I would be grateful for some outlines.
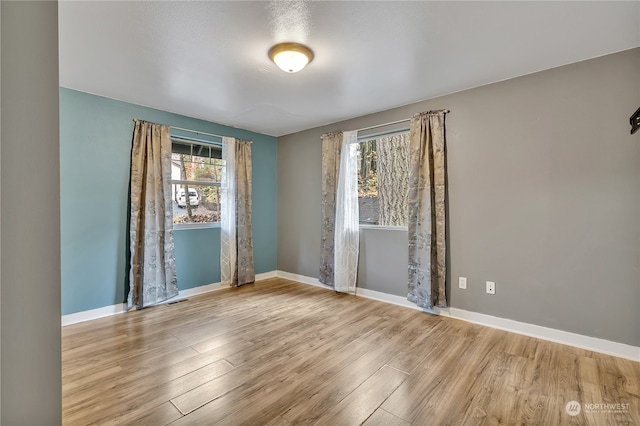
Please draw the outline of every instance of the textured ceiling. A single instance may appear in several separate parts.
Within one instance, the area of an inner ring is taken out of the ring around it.
[[[295,1],[233,2],[74,2],[59,3],[60,84],[65,87],[263,133],[278,136],[558,66],[640,46],[640,2],[378,2],[368,1],[346,2]],[[306,44],[315,52],[315,60],[298,74],[284,74],[267,58],[267,51],[275,42],[294,41]]]

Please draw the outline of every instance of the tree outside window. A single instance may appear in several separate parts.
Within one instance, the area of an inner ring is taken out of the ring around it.
[[[359,143],[358,160],[358,195],[361,224],[388,226],[407,226],[407,198],[409,159],[409,132],[364,140]]]

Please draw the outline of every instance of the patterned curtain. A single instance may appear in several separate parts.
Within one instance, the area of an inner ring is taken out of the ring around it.
[[[177,295],[178,291],[174,255],[172,198],[170,181],[171,177],[171,144],[170,131],[168,126],[135,120],[131,164],[130,249],[131,253],[130,272],[130,290],[128,296],[128,307],[142,308],[156,304]]]
[[[446,267],[445,262],[446,237],[445,232],[446,219],[445,214],[445,111],[436,111],[417,114],[411,119],[410,144],[410,158],[408,200],[408,234],[409,238],[408,291],[408,299],[423,308],[446,307],[445,280]]]
[[[222,158],[225,163],[221,186],[221,283],[238,286],[255,282],[255,274],[253,256],[251,204],[252,165],[251,154],[251,142],[223,137]]]
[[[336,200],[338,179],[339,175],[340,153],[342,141],[342,132],[336,132],[322,135],[322,215],[321,258],[319,281],[329,286],[334,287],[334,249]]]
[[[357,268],[359,248],[359,213],[357,189],[357,131],[326,134],[322,136],[323,144],[322,148],[323,152],[322,164],[323,176],[322,199],[322,228],[320,281],[333,287],[336,291],[355,293],[357,276]]]

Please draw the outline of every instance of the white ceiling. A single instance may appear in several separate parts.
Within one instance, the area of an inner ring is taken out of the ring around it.
[[[60,86],[232,126],[278,136],[574,62],[640,46],[640,2],[443,2],[313,1],[93,2],[59,2]],[[284,41],[302,42],[314,50],[315,60],[298,74],[284,74],[266,56],[271,45]]]

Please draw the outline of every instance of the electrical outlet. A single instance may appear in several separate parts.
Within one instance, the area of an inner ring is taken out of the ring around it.
[[[491,294],[495,294],[495,282],[487,281],[486,284],[486,293]]]
[[[462,289],[466,289],[467,287],[467,281],[466,277],[459,277],[459,288]]]

